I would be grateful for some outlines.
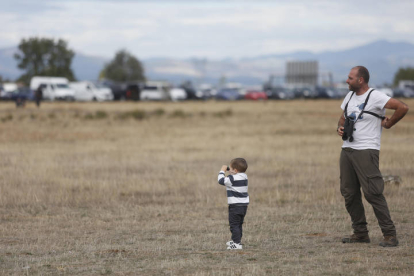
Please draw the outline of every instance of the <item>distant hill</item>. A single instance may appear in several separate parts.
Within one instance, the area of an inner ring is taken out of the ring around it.
[[[176,83],[191,80],[198,82],[217,83],[220,78],[224,78],[228,81],[242,83],[247,85],[254,84],[260,84],[267,80],[271,73],[282,80],[284,74],[286,61],[318,60],[321,75],[325,76],[330,71],[335,82],[345,81],[351,67],[358,65],[365,65],[371,71],[371,84],[392,83],[395,74],[400,67],[414,66],[414,44],[403,42],[391,42],[380,40],[363,46],[341,51],[330,51],[318,53],[304,52],[295,52],[287,54],[277,54],[238,59],[211,60],[196,58],[181,59],[167,58],[152,58],[142,60],[147,78],[154,80],[166,80]],[[92,80],[97,79],[100,71],[109,60],[101,57],[95,57],[77,53],[72,65],[76,78],[80,80]],[[6,78],[15,79],[22,74],[17,68],[13,55],[17,48],[12,46],[11,48],[0,49],[0,75]]]

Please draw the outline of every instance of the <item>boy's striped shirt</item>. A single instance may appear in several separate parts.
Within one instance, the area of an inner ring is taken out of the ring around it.
[[[248,179],[246,173],[238,173],[234,175],[229,175],[227,178],[224,171],[220,171],[218,175],[218,183],[221,185],[226,186],[228,200],[228,204],[234,204],[242,206],[249,204],[248,185]]]

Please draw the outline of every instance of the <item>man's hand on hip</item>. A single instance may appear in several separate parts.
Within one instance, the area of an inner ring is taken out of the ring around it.
[[[391,126],[387,125],[387,122],[390,120],[388,119],[390,118],[386,117],[382,120],[381,125],[382,127],[386,129],[389,129],[390,127]]]

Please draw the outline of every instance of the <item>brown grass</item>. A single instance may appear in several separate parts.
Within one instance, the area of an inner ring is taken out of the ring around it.
[[[265,102],[107,103],[44,103],[38,110],[31,103],[25,109],[15,109],[12,103],[0,103],[0,275],[410,275],[414,266],[414,214],[412,203],[414,196],[412,139],[414,132],[414,116],[411,111],[395,128],[383,132],[380,166],[383,174],[399,175],[403,182],[398,186],[387,186],[385,193],[399,236],[399,248],[379,248],[381,233],[370,205],[365,203],[372,243],[360,245],[341,244],[340,237],[351,233],[351,223],[339,191],[339,175],[338,164],[341,142],[335,131],[340,112],[340,101],[270,101]],[[230,253],[224,249],[229,237],[225,189],[217,184],[217,174],[220,167],[234,157],[245,157],[249,164],[249,192],[251,200],[244,228],[244,251]],[[405,100],[407,104],[414,108],[414,100]]]

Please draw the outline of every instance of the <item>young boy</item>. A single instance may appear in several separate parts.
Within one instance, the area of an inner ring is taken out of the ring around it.
[[[218,175],[218,183],[221,185],[226,186],[228,202],[229,218],[230,230],[232,234],[232,240],[226,243],[228,250],[233,250],[242,249],[241,239],[242,237],[242,226],[249,202],[248,189],[248,179],[245,173],[248,167],[246,160],[243,158],[236,158],[230,161],[230,166],[223,165]],[[229,174],[226,178],[225,171],[229,170]]]

